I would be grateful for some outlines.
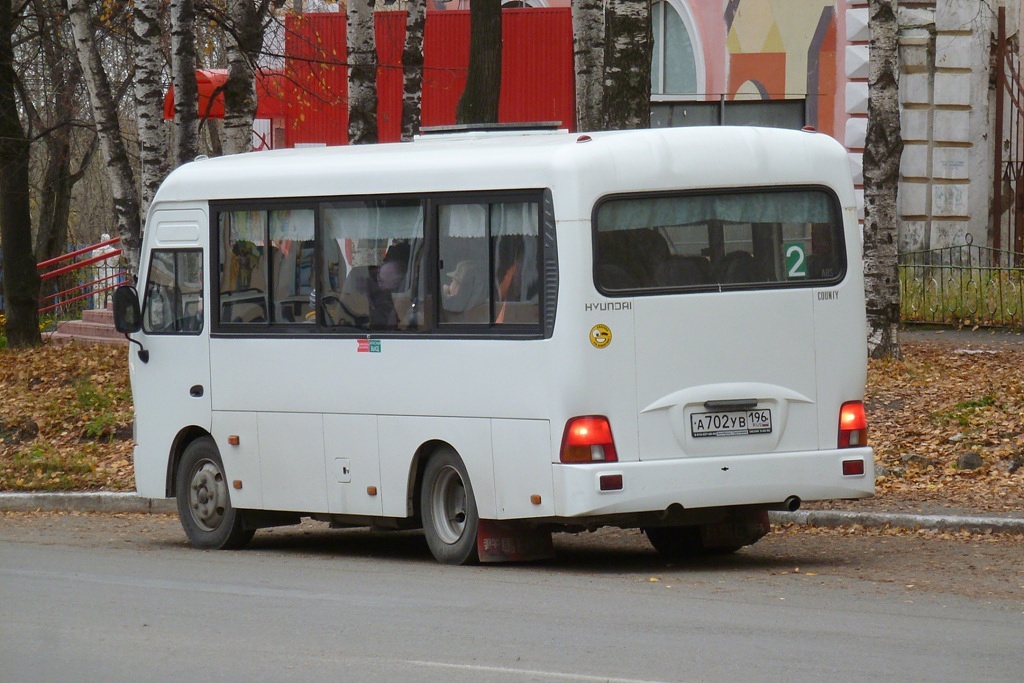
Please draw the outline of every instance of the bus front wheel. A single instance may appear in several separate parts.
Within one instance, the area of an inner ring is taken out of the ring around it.
[[[216,445],[211,437],[203,437],[192,442],[184,451],[176,475],[176,498],[180,521],[187,537],[194,547],[202,549],[237,549],[245,546],[254,535],[254,529],[248,529],[244,527],[241,513],[231,506],[223,465]]]
[[[459,565],[472,564],[478,562],[477,539],[479,519],[472,488],[464,463],[454,450],[446,447],[439,450],[431,457],[425,469],[421,491],[421,508],[424,533],[429,548],[436,560],[443,564]]]

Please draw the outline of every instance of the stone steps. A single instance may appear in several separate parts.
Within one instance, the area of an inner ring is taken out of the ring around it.
[[[47,337],[53,342],[64,343],[73,340],[83,343],[102,344],[122,344],[127,343],[127,339],[114,328],[113,313],[112,309],[91,309],[83,311],[82,319],[66,321],[59,324],[56,330]]]

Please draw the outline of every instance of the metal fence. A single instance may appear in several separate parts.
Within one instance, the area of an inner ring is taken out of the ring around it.
[[[969,233],[965,244],[937,249],[904,253],[899,256],[899,269],[901,300],[901,316],[904,322],[1021,328],[1024,322],[1024,254],[975,245]]]

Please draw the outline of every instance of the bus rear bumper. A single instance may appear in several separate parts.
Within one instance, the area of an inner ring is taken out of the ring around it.
[[[781,453],[574,465],[555,464],[553,468],[555,517],[580,521],[584,518],[664,511],[673,508],[691,509],[742,506],[781,507],[786,500],[791,505],[800,501],[867,498],[874,495],[874,465],[872,448],[856,448],[839,450],[792,453]],[[864,474],[844,474],[844,462],[847,472],[860,470]]]

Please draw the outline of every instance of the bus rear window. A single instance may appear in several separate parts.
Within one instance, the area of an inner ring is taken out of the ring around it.
[[[845,254],[841,216],[834,195],[822,189],[772,190],[768,191],[740,191],[703,194],[650,195],[607,199],[598,206],[595,216],[595,280],[599,289],[608,293],[686,289],[720,289],[792,286],[838,282],[845,272]]]

